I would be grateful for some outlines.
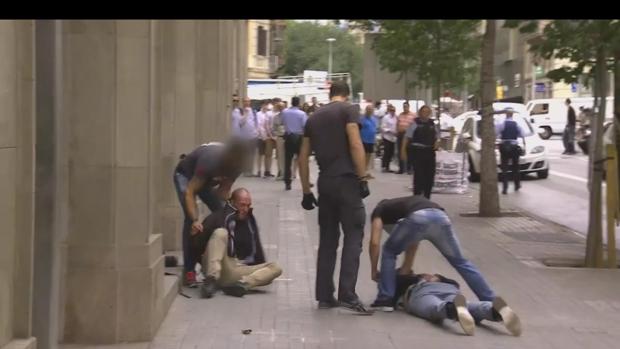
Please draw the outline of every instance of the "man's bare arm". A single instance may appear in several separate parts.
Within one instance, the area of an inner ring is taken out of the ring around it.
[[[302,141],[298,162],[300,178],[302,186],[303,193],[306,194],[311,193],[309,178],[309,159],[311,148],[310,144],[310,140],[308,137],[304,137]]]
[[[372,280],[377,281],[379,276],[377,274],[378,270],[378,263],[380,252],[380,247],[381,235],[383,227],[383,223],[381,218],[377,217],[372,220],[371,225],[371,237],[369,243],[369,253],[371,265],[371,276]]]
[[[348,138],[350,151],[355,167],[358,178],[364,178],[366,174],[366,166],[365,153],[361,139],[359,128],[358,124],[352,122],[346,124],[346,130]]]
[[[185,201],[187,213],[189,217],[193,222],[192,227],[192,234],[202,231],[202,225],[199,220],[198,210],[195,197],[197,192],[202,188],[206,181],[195,176],[189,181],[185,196]]]

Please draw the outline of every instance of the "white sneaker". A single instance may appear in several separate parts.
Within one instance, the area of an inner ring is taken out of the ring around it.
[[[469,312],[467,308],[467,304],[466,299],[461,293],[454,298],[453,302],[455,306],[458,320],[464,332],[468,335],[474,335],[475,327],[475,322],[472,316]]]
[[[516,314],[507,304],[505,300],[501,297],[496,297],[493,301],[493,308],[501,315],[504,325],[509,332],[514,336],[520,336],[522,332],[521,322],[519,318]]]

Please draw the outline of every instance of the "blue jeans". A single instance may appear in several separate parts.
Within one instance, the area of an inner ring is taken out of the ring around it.
[[[185,200],[185,196],[188,184],[190,180],[181,173],[175,172],[173,179],[177,195],[183,211],[184,219],[182,230],[182,243],[184,263],[184,268],[185,272],[194,271],[195,265],[195,259],[192,258],[190,251],[190,234],[192,222],[188,214]],[[218,197],[213,188],[205,187],[200,190],[197,194],[200,198],[207,206],[211,212],[213,212],[223,207],[222,201]]]
[[[458,272],[481,301],[492,301],[496,296],[475,265],[463,257],[456,234],[453,230],[448,216],[444,211],[437,209],[423,209],[412,213],[406,218],[399,221],[384,244],[382,250],[378,300],[390,300],[395,296],[396,282],[396,273],[395,266],[397,256],[413,244],[425,240],[429,240]]]
[[[427,282],[414,287],[409,298],[405,303],[405,310],[410,314],[432,321],[440,321],[448,317],[445,307],[448,302],[452,302],[460,292],[454,285],[443,283],[431,282]],[[493,309],[492,302],[486,301],[481,301],[477,302],[467,302],[467,307],[469,312],[477,323],[481,322],[482,320],[497,321],[493,315]]]

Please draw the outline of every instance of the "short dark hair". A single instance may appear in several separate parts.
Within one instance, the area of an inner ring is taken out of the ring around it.
[[[335,81],[331,84],[329,93],[329,97],[331,98],[335,96],[346,97],[350,96],[350,89],[348,84],[344,81],[338,80],[340,81]]]
[[[565,102],[569,104],[571,104],[571,102],[570,98],[567,98]]]
[[[381,103],[382,105],[381,101],[377,101],[376,103],[375,101],[375,106],[376,108],[380,107]]]
[[[291,101],[291,105],[295,107],[299,106],[300,102],[300,98],[296,96],[294,97],[292,97]]]

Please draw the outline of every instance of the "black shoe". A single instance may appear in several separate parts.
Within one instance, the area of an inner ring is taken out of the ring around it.
[[[292,190],[291,189],[291,184],[286,184],[285,186],[285,190],[288,191]]]
[[[315,186],[313,185],[315,184],[311,183],[309,184],[310,188],[313,188]]]
[[[502,194],[506,195],[507,193],[507,189],[503,189],[502,192]]]
[[[519,191],[519,190],[521,187],[521,185],[519,185],[515,187],[515,191]]]
[[[339,306],[339,302],[336,299],[332,298],[331,300],[327,301],[319,301],[318,304],[318,309],[329,309],[334,308]]]
[[[241,281],[237,281],[237,282],[230,286],[229,286],[222,288],[222,291],[226,294],[232,296],[239,297],[243,297],[248,291],[248,285],[245,283]]]
[[[399,174],[404,174],[404,171],[400,171],[400,170],[397,172],[395,173],[397,174],[401,175]]]
[[[385,312],[393,312],[394,310],[394,305],[392,301],[386,300],[381,300],[377,299],[371,304],[370,308],[375,308]]]
[[[273,175],[269,172],[265,172],[264,175],[265,178],[272,178],[275,176]]]
[[[374,313],[373,312],[365,308],[365,306],[358,300],[354,300],[356,301],[339,301],[339,305],[344,308],[352,311],[357,313],[361,315],[371,315]]]
[[[203,282],[200,289],[201,298],[212,298],[216,292],[217,290],[216,279],[212,276],[207,276]]]

